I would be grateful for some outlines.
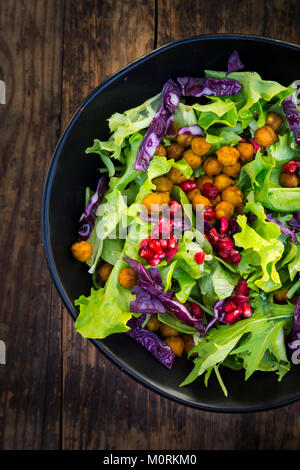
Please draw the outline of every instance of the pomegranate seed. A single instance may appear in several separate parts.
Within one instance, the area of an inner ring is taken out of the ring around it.
[[[220,249],[218,253],[219,255],[223,260],[227,262],[231,262],[231,253],[232,253],[231,249],[230,249],[224,248],[226,249],[221,250]]]
[[[238,310],[234,310],[234,311],[227,313],[224,318],[224,321],[229,324],[233,324],[237,322],[240,316]]]
[[[241,256],[236,250],[232,250],[231,254],[230,255],[230,259],[232,263],[232,264],[237,265],[239,264],[241,260]]]
[[[300,164],[300,162],[296,161],[290,161],[284,165],[283,166],[284,169],[286,173],[291,174],[295,173],[297,169]]]
[[[242,315],[244,318],[248,318],[252,316],[252,311],[251,307],[248,302],[246,302],[241,305],[242,311]]]
[[[194,255],[194,259],[196,263],[200,265],[204,262],[205,257],[205,253],[206,252],[203,251],[199,252]]]
[[[191,309],[194,316],[194,317],[199,318],[201,318],[203,315],[203,311],[202,309],[197,303],[193,302],[191,304]]]
[[[230,300],[226,302],[224,308],[225,312],[228,313],[236,309],[236,304],[232,301]]]
[[[158,266],[156,265],[160,264],[161,260],[160,256],[156,254],[153,258],[148,260],[149,264],[152,266]]]
[[[213,244],[217,245],[219,241],[220,240],[219,235],[216,229],[214,228],[210,230],[209,235],[211,240]]]
[[[250,290],[250,288],[249,288],[246,280],[244,279],[239,279],[238,283],[236,287],[236,291],[238,294],[247,295],[249,294]]]
[[[216,212],[214,208],[208,206],[206,207],[205,208],[203,214],[204,220],[208,222],[214,219],[216,215]]]
[[[214,199],[218,196],[219,192],[218,188],[212,185],[214,184],[208,182],[204,184],[202,188],[202,192],[204,196],[210,199]]]
[[[170,205],[170,217],[176,217],[174,216],[178,215],[182,214],[182,206],[177,201],[173,200]]]
[[[141,247],[138,253],[141,258],[145,258],[144,259],[149,261],[151,259],[155,256],[155,252],[154,252],[147,247]]]
[[[160,217],[158,222],[159,234],[164,234],[170,236],[171,234],[174,223],[174,221],[173,220],[169,220],[163,217]]]
[[[140,242],[140,246],[143,247],[147,246],[150,241],[151,241],[151,236],[150,236],[146,238]]]
[[[218,245],[218,247],[220,251],[224,250],[228,250],[231,251],[234,246],[234,242],[230,239],[227,237],[223,239],[222,238]]]
[[[252,138],[250,138],[250,142],[252,145],[254,150],[254,154],[258,153],[256,152],[262,147]]]
[[[174,249],[176,247],[177,241],[176,237],[174,236],[173,236],[167,241],[168,245],[169,250],[170,249]]]
[[[158,240],[154,239],[149,242],[148,247],[152,250],[157,254],[159,254],[163,253],[163,250],[161,245],[160,240]]]
[[[197,187],[196,183],[188,179],[179,185],[184,192],[188,192],[196,188]]]
[[[248,301],[249,299],[249,297],[241,294],[238,294],[232,298],[234,302],[238,303],[236,304],[241,304]]]
[[[158,240],[160,241],[161,248],[164,250],[166,250],[168,246],[168,240],[166,239],[162,239]]]
[[[229,225],[228,220],[226,217],[221,217],[220,224],[220,233],[223,234],[227,233]]]

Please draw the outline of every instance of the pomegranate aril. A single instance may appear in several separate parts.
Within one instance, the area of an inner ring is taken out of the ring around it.
[[[165,250],[168,248],[168,240],[166,239],[160,239],[159,241],[162,249]]]
[[[236,309],[236,305],[233,301],[229,301],[225,303],[224,308],[225,312],[228,313],[235,310]]]
[[[230,255],[230,259],[232,263],[232,264],[237,265],[239,264],[241,260],[241,256],[237,251],[233,250]]]
[[[196,263],[200,265],[204,262],[205,257],[205,253],[206,252],[203,251],[199,252],[194,255],[194,259]]]
[[[218,188],[211,183],[208,182],[203,185],[202,190],[201,190],[204,196],[210,199],[216,199],[219,194],[219,192]]]
[[[141,258],[143,258],[148,261],[154,257],[155,256],[155,252],[151,250],[147,247],[141,247],[138,253]]]
[[[249,297],[241,294],[237,294],[233,299],[234,299],[233,301],[239,304],[241,304],[248,301],[249,299]]]
[[[194,316],[194,317],[199,318],[201,318],[203,315],[203,311],[202,309],[197,303],[193,302],[191,304],[191,309]]]
[[[214,219],[216,215],[216,210],[211,207],[206,207],[204,210],[203,214],[204,220],[208,222]]]
[[[159,254],[163,253],[163,250],[161,245],[160,240],[158,240],[154,239],[149,242],[148,247],[156,253]]]
[[[151,236],[150,236],[146,238],[140,242],[140,246],[143,247],[147,246],[150,241],[151,241]]]
[[[178,215],[182,214],[182,208],[181,204],[174,200],[173,200],[170,205],[170,209],[169,207],[170,213],[170,217],[176,217],[174,216]]]
[[[220,233],[223,234],[227,233],[229,225],[228,220],[226,217],[221,217],[220,222]]]
[[[248,302],[246,302],[241,305],[242,311],[242,315],[244,318],[248,318],[251,317],[253,312],[252,311],[251,307]]]
[[[236,287],[236,291],[238,294],[247,295],[249,294],[250,290],[250,288],[249,288],[246,280],[244,279],[239,279],[238,283]]]
[[[222,238],[218,245],[219,251],[226,250],[232,251],[233,245],[234,247],[234,242],[228,238],[227,237],[223,239]]]
[[[219,235],[216,229],[214,228],[210,230],[209,235],[212,243],[216,245],[217,245],[220,239]]]
[[[158,223],[159,230],[159,234],[165,234],[169,236],[170,236],[173,228],[174,222],[171,218],[171,220],[167,219],[164,217],[160,217]]]
[[[179,185],[181,189],[185,192],[188,192],[194,189],[196,189],[197,186],[196,183],[191,180],[187,180],[185,181]]]
[[[170,249],[174,249],[176,247],[177,241],[176,237],[172,236],[167,242],[169,250]]]
[[[218,253],[221,258],[225,260],[224,261],[230,262],[231,260],[232,247],[228,248],[219,249]]]
[[[149,264],[152,266],[158,266],[156,265],[160,264],[161,260],[161,257],[158,255],[154,255],[154,257],[152,259],[148,260]]]
[[[300,162],[296,161],[290,161],[284,165],[283,166],[284,169],[286,173],[291,174],[295,173],[297,169],[300,164]]]
[[[239,313],[237,310],[234,310],[234,311],[227,313],[224,318],[224,321],[229,324],[233,324],[237,322],[239,319],[240,314]]]

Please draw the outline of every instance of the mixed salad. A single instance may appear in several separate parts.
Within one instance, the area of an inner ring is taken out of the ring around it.
[[[88,297],[82,295],[74,303],[80,308],[75,328],[83,337],[100,339],[116,333],[125,333],[147,350],[168,369],[185,353],[195,365],[181,385],[187,385],[204,373],[205,385],[214,371],[226,396],[227,392],[220,373],[220,365],[236,370],[245,369],[246,380],[256,371],[274,371],[280,381],[289,370],[292,362],[300,363],[300,132],[299,108],[297,104],[297,81],[287,88],[274,81],[263,80],[256,72],[246,70],[235,50],[228,60],[227,71],[205,70],[204,78],[184,77],[168,80],[161,92],[137,107],[113,115],[107,120],[111,133],[107,141],[95,140],[85,153],[100,156],[99,182],[94,190],[87,188],[85,209],[80,219],[77,240],[70,249],[77,260],[87,263],[94,285]]]

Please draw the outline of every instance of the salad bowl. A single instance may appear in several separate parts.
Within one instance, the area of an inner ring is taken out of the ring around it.
[[[256,71],[266,80],[275,80],[286,87],[300,76],[300,46],[282,41],[246,35],[206,35],[183,40],[166,45],[136,60],[107,79],[90,94],[77,110],[56,146],[46,179],[43,197],[42,214],[42,231],[45,254],[50,271],[57,289],[74,320],[78,317],[79,310],[73,303],[82,294],[88,296],[92,286],[92,280],[85,265],[76,262],[69,251],[78,229],[78,222],[84,206],[86,187],[96,188],[99,177],[99,159],[93,154],[84,154],[95,138],[105,141],[109,138],[108,118],[115,113],[121,113],[140,104],[160,92],[167,80],[186,76],[197,77],[202,76],[205,69],[221,71],[226,69],[226,59],[236,49],[246,66],[246,70]],[[207,388],[202,377],[183,387],[179,386],[194,367],[192,362],[185,357],[177,358],[171,370],[165,368],[126,334],[120,333],[100,340],[91,339],[95,346],[118,367],[139,382],[166,397],[186,405],[210,411],[231,412],[257,411],[284,405],[300,399],[300,366],[292,363],[290,372],[279,383],[275,374],[256,371],[246,382],[243,370],[222,369],[222,379],[229,391],[228,397],[224,395],[215,377],[211,377]]]

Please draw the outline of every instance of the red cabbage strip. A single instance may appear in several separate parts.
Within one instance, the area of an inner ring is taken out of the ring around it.
[[[297,243],[297,239],[295,233],[287,227],[277,219],[271,214],[267,214],[266,216],[266,220],[269,222],[272,222],[278,225],[281,231],[284,235],[290,236],[291,239],[293,243]]]
[[[298,342],[299,340],[300,342],[300,296],[298,296],[297,303],[294,313],[294,320],[293,329],[291,335],[291,342],[287,344],[291,350],[298,351],[298,357],[300,360],[300,346]]]
[[[245,67],[243,63],[241,61],[238,52],[235,50],[230,56],[228,60],[227,67],[228,67],[227,74],[227,75],[231,73],[236,72],[244,68]]]
[[[153,156],[161,140],[167,133],[169,125],[174,116],[174,110],[178,107],[181,94],[178,85],[176,84],[170,79],[164,86],[162,92],[162,102],[157,111],[147,131],[139,148],[138,155],[135,164],[135,170],[146,171]]]
[[[136,299],[130,303],[130,311],[134,313],[161,313],[172,312],[184,323],[194,327],[199,331],[203,333],[203,324],[201,319],[194,317],[184,305],[176,300],[172,300],[173,291],[165,292],[163,291],[163,287],[160,278],[160,283],[155,282],[156,275],[153,275],[153,270],[159,270],[156,268],[152,268],[150,275],[142,264],[130,258],[123,258],[131,267],[135,271],[139,278],[135,287],[133,287],[131,292],[136,295]]]
[[[292,96],[291,96],[283,100],[282,104],[285,115],[289,124],[290,130],[294,133],[296,142],[299,146],[300,144],[300,118],[298,110],[295,104]]]
[[[183,96],[187,96],[200,97],[204,95],[211,96],[209,95],[215,96],[236,95],[241,90],[242,86],[238,81],[234,80],[224,79],[202,78],[185,77],[181,77],[177,79],[181,87]]]
[[[131,329],[125,333],[140,344],[149,352],[160,362],[170,370],[172,366],[175,358],[175,355],[171,348],[160,338],[154,333],[141,327],[145,319],[145,315],[140,316],[142,317],[137,318],[133,318],[128,321],[127,324]]]
[[[102,201],[105,193],[108,188],[108,184],[109,180],[107,175],[101,175],[100,179],[99,179],[95,193],[91,197],[88,204],[85,209],[79,220],[81,222],[81,226],[79,227],[78,234],[79,239],[83,240],[87,240],[91,234],[95,224],[96,216],[96,212],[99,205]]]
[[[292,218],[288,221],[288,223],[292,229],[296,231],[296,232],[300,232],[300,211],[294,213]]]
[[[185,134],[197,136],[204,136],[204,132],[202,128],[198,125],[190,125],[192,126],[183,127],[178,131],[178,135],[183,134]]]

